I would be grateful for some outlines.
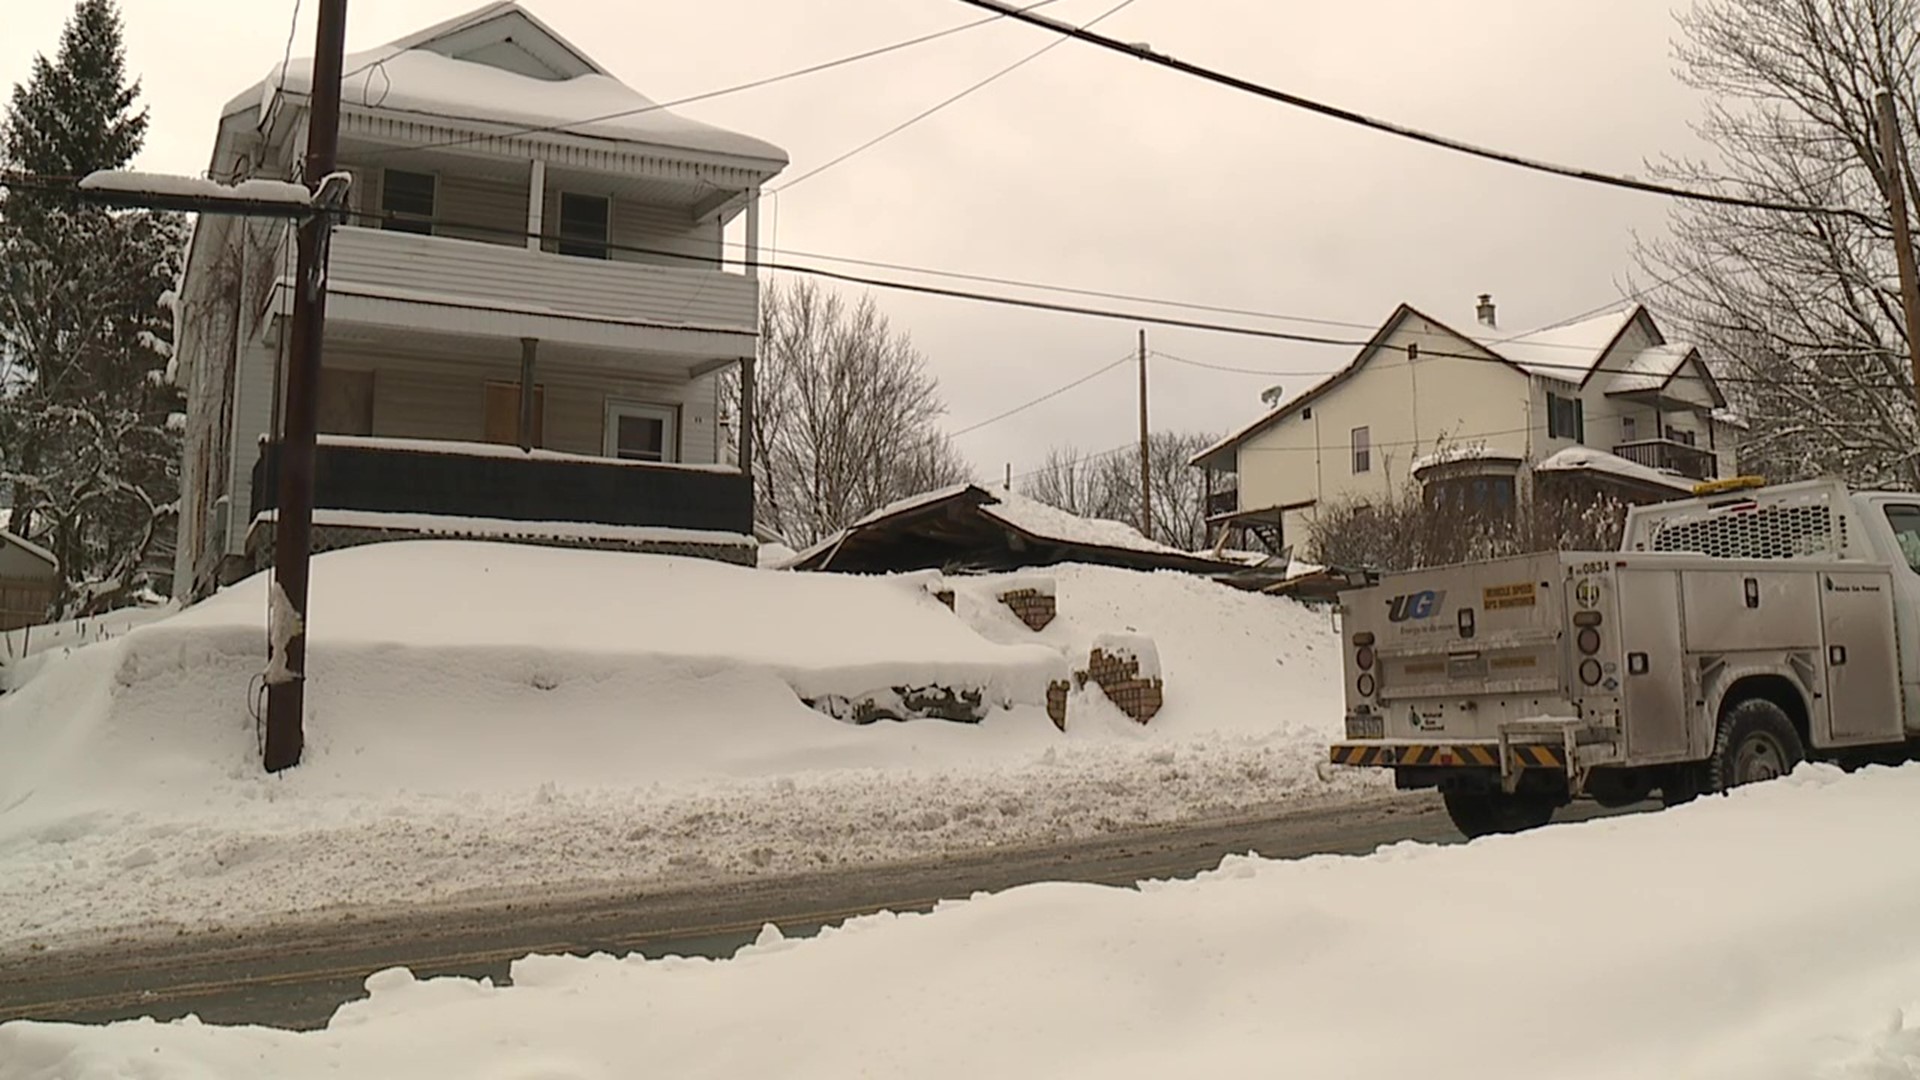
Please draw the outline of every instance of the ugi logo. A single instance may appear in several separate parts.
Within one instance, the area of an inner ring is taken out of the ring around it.
[[[1395,596],[1388,603],[1390,621],[1396,623],[1411,620],[1423,620],[1436,614],[1441,606],[1445,595],[1444,591],[1425,590],[1420,592]]]

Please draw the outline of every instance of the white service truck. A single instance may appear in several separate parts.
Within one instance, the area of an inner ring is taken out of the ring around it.
[[[1391,574],[1341,597],[1347,737],[1330,748],[1335,765],[1393,769],[1399,789],[1439,788],[1453,821],[1468,837],[1535,827],[1575,797],[1628,806],[1659,792],[1666,805],[1780,775],[1807,758],[1852,765],[1908,760],[1920,736],[1920,494],[1855,491],[1829,480],[1766,487],[1753,480],[1704,484],[1691,499],[1631,509],[1620,552],[1548,553]]]

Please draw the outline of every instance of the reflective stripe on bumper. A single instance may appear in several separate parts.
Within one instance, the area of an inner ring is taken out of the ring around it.
[[[1337,742],[1330,747],[1330,759],[1333,764],[1368,767],[1424,766],[1442,767],[1499,767],[1499,746],[1496,742],[1436,744],[1366,742]],[[1511,745],[1515,766],[1534,768],[1565,768],[1564,753],[1561,747],[1530,743]]]

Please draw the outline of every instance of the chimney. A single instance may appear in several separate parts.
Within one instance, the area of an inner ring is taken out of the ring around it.
[[[1476,314],[1478,322],[1482,325],[1489,328],[1497,328],[1495,309],[1491,294],[1479,294],[1476,307]]]

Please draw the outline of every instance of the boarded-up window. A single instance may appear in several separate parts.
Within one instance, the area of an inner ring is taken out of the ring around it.
[[[320,374],[318,397],[318,431],[323,434],[368,436],[373,433],[373,409],[374,375],[373,371],[360,371],[323,367]]]
[[[516,382],[488,382],[485,387],[485,423],[484,438],[486,442],[519,445],[520,384]],[[535,383],[532,434],[532,446],[537,447],[544,446],[544,385]]]

